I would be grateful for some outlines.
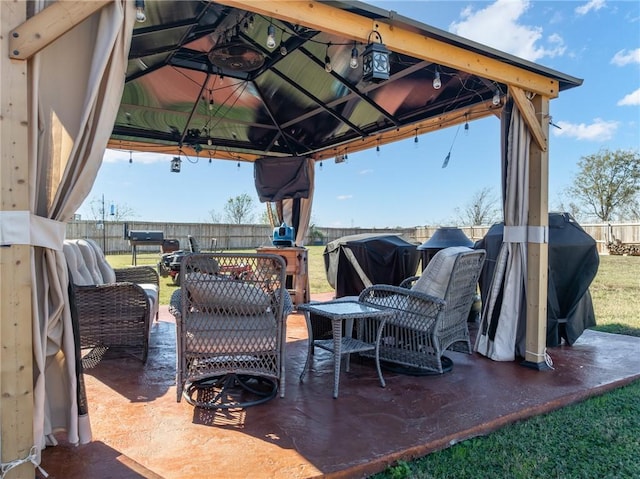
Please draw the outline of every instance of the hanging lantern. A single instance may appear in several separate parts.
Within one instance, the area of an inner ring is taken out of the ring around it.
[[[180,172],[181,168],[181,159],[178,157],[173,157],[172,161],[171,162],[171,172],[178,173]]]
[[[390,52],[382,42],[382,36],[376,31],[372,31],[369,35],[369,42],[362,55],[363,73],[363,81],[378,83],[389,79],[390,73],[390,63],[389,58]],[[380,42],[371,43],[371,35],[375,33]]]

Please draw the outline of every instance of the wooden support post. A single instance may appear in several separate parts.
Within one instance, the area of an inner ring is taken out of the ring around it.
[[[550,368],[545,360],[546,350],[547,315],[548,271],[548,149],[541,149],[538,143],[532,141],[530,145],[529,188],[529,202],[528,225],[535,228],[543,227],[546,232],[544,236],[546,240],[542,242],[528,241],[527,266],[527,305],[526,328],[526,350],[523,365],[541,370]],[[549,99],[538,95],[533,100],[533,105],[545,139],[549,136]]]
[[[1,462],[5,463],[27,458],[34,443],[33,432],[33,401],[32,326],[30,244],[0,245],[0,398]],[[0,41],[1,45],[0,68],[0,212],[30,211],[29,196],[28,139],[28,81],[27,62],[10,59],[8,54],[10,31],[26,19],[27,2],[11,2],[1,1],[0,6]],[[34,464],[27,462],[7,472],[5,478],[34,478]]]

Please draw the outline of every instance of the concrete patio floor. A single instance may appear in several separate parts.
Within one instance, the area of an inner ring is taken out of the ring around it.
[[[471,437],[486,434],[507,424],[559,408],[640,379],[640,338],[586,331],[574,345],[549,349],[555,369],[541,373],[513,363],[498,363],[476,354],[447,353],[454,363],[452,371],[441,376],[416,377],[384,371],[387,387],[381,389],[373,363],[352,358],[350,372],[341,371],[339,399],[333,399],[333,361],[329,353],[317,349],[314,364],[304,383],[298,382],[307,351],[307,332],[302,314],[290,315],[287,328],[286,396],[235,413],[195,409],[184,401],[176,403],[175,374],[175,329],[172,317],[163,306],[159,322],[153,325],[149,358],[146,366],[132,358],[106,359],[84,373],[94,442],[76,447],[65,442],[61,433],[59,446],[44,449],[41,464],[51,479],[72,479],[299,478],[321,477],[348,478],[367,477],[399,459],[406,460],[437,450]]]

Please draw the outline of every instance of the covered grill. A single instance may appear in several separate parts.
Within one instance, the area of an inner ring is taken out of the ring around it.
[[[399,285],[405,278],[415,275],[418,266],[419,256],[416,245],[408,242],[398,235],[386,234],[361,234],[341,237],[331,242],[325,247],[324,256],[325,268],[329,284],[335,289],[337,298],[345,296],[357,295],[367,286],[371,284],[382,284]]]
[[[164,246],[164,233],[161,231],[147,231],[127,230],[127,236],[132,247],[132,264],[137,265],[137,246],[151,246],[153,245]]]
[[[595,240],[585,232],[569,213],[549,213],[549,237],[547,325],[546,346],[551,347],[560,345],[564,341],[571,346],[586,329],[596,325],[592,299],[588,289],[597,272],[599,264],[599,257]],[[480,277],[480,286],[483,303],[487,296],[503,236],[504,223],[493,224],[482,240],[477,242],[476,247],[487,250],[487,259]],[[518,344],[515,350],[520,353],[524,351],[524,336],[525,318],[521,317],[518,326]],[[499,304],[494,308],[494,317],[487,318],[495,328],[500,310]],[[500,295],[498,302],[502,303]]]
[[[423,271],[431,259],[437,252],[448,247],[459,246],[465,246],[471,248],[474,246],[473,241],[469,239],[461,229],[456,227],[442,227],[435,231],[432,237],[422,244],[417,248],[421,255],[422,265],[422,269]]]

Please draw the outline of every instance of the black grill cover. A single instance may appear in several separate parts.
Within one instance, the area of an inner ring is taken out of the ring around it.
[[[585,232],[569,213],[549,213],[549,247],[547,325],[547,347],[559,346],[563,338],[570,346],[577,340],[584,330],[596,324],[592,301],[588,288],[595,277],[599,266],[599,257],[595,240]],[[483,304],[485,303],[503,235],[504,224],[500,223],[492,226],[484,238],[475,244],[475,248],[484,248],[487,252],[486,261],[480,277],[480,287]],[[525,318],[521,318],[519,329],[523,331]],[[520,344],[515,350],[524,352],[524,344]],[[500,295],[496,309],[499,313]]]
[[[342,237],[327,244],[323,255],[328,282],[335,289],[337,298],[345,296],[357,295],[364,289],[365,285],[359,273],[358,268],[365,274],[372,284],[383,284],[398,285],[406,278],[416,274],[420,256],[416,245],[408,242],[398,235],[382,234],[361,234]]]

